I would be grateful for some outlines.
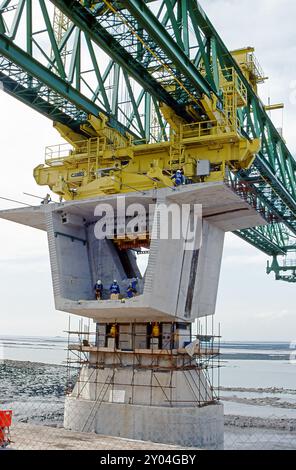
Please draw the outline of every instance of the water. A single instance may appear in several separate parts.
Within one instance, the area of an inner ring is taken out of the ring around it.
[[[266,388],[273,387],[287,389],[296,389],[296,362],[290,353],[296,352],[290,348],[290,343],[286,342],[225,342],[221,344],[221,364],[223,365],[220,376],[220,383],[222,387]]]
[[[296,389],[296,361],[290,361],[290,355],[291,353],[290,344],[286,342],[223,342],[221,345],[221,363],[223,366],[220,370],[220,383],[222,387],[263,388],[267,388],[274,387],[286,389]],[[0,336],[0,354],[2,344],[2,356],[6,359],[54,364],[60,364],[65,363],[67,356],[67,337],[42,337],[20,336]]]
[[[222,342],[221,347],[222,357],[226,359],[245,359],[278,360],[289,360],[292,352],[291,346],[292,347],[291,343],[285,342]]]
[[[269,360],[229,360],[223,363],[224,366],[220,373],[220,381],[222,387],[233,387],[256,388],[269,388],[273,387],[287,389],[296,389],[296,364],[287,361],[277,360],[273,360],[272,358]]]
[[[293,354],[295,350],[290,349],[290,343],[284,342],[229,342],[221,344],[221,363],[223,367],[220,371],[220,386],[227,388],[238,388],[238,390],[221,391],[221,396],[224,407],[225,415],[234,415],[263,418],[296,419],[296,362]]]
[[[268,418],[278,418],[282,420],[296,420],[296,363],[290,357],[291,350],[289,343],[230,342],[221,344],[221,362],[222,368],[214,370],[220,373],[220,386],[230,390],[221,390],[220,394],[224,409],[225,415],[235,415],[243,419],[248,416],[250,419],[263,418],[267,424]],[[65,364],[67,357],[67,337],[0,336],[0,360],[2,348],[2,357],[9,360],[38,362],[48,364]],[[30,387],[34,386],[34,376],[28,375]],[[65,379],[57,377],[57,382],[63,384]],[[10,381],[7,390],[14,384],[14,380]],[[237,430],[232,440],[236,442]],[[59,368],[59,373],[64,374],[63,370]],[[34,396],[33,405],[37,399]],[[38,389],[42,390],[42,383]],[[56,408],[56,400],[53,404]],[[58,413],[62,413],[58,407]],[[40,406],[39,401],[36,406]],[[237,431],[241,430],[238,426]]]
[[[37,362],[49,364],[65,364],[67,356],[67,338],[61,337],[42,337],[20,336],[12,336],[6,335],[4,336],[0,336],[0,358],[19,361],[24,361]]]
[[[236,415],[252,417],[266,418],[275,418],[284,419],[282,418],[296,419],[296,409],[284,409],[279,407],[264,405],[266,406],[258,405],[253,405],[240,403],[236,403],[231,401],[223,401],[224,409],[224,413],[227,415]]]

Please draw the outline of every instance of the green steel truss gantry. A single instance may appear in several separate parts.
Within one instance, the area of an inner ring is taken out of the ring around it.
[[[234,68],[247,90],[247,105],[238,111],[240,133],[249,139],[260,138],[262,144],[251,169],[231,174],[229,183],[240,188],[247,188],[249,194],[254,195],[269,222],[267,226],[238,231],[237,235],[270,256],[287,255],[296,251],[296,162],[267,113],[263,104],[204,12],[196,0],[124,0],[120,1],[56,0],[3,0],[0,4],[0,83],[5,91],[51,119],[65,124],[78,132],[89,114],[103,113],[108,117],[110,126],[125,134],[126,130],[145,142],[155,142],[168,139],[168,127],[160,111],[160,103],[165,103],[186,121],[191,122],[188,106],[194,107],[197,113],[202,112],[199,101],[202,96],[216,96],[219,102],[221,91],[219,80],[221,69]],[[71,21],[59,42],[56,37],[52,20],[54,7],[59,9]],[[295,271],[291,270],[289,280],[296,279]]]

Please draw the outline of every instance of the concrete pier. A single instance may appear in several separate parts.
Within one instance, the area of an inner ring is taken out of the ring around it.
[[[158,442],[158,443],[215,450],[223,450],[224,442],[223,434],[224,430],[224,420],[223,405],[215,404],[202,407],[165,407],[111,403],[102,403],[93,424],[93,428],[88,430],[101,434],[138,440]],[[66,399],[64,427],[76,431],[82,431],[81,426],[95,405],[94,401],[70,397]]]
[[[123,197],[114,195],[79,201],[2,211],[0,217],[12,221],[47,231],[56,309],[90,318],[97,324],[98,334],[94,344],[87,340],[79,349],[88,359],[82,367],[77,384],[66,400],[65,427],[79,431],[93,431],[114,436],[188,446],[217,449],[223,448],[223,408],[217,400],[207,376],[207,362],[202,359],[204,355],[211,357],[216,354],[211,348],[204,352],[202,341],[212,341],[211,337],[199,337],[193,345],[193,353],[185,349],[194,339],[190,326],[196,319],[214,315],[225,232],[266,224],[259,213],[224,184],[220,183],[202,183],[124,195],[124,203],[129,206],[141,204],[149,215],[139,219],[139,233],[143,224],[154,236],[150,236],[148,265],[145,274],[141,277],[132,243],[121,245],[119,228],[130,221],[130,215],[119,213],[118,206]],[[159,214],[161,207],[168,208],[173,204],[181,208],[185,203],[191,207],[185,228],[177,238],[172,235],[177,226],[171,226],[168,238],[158,236],[164,224]],[[112,207],[117,239],[98,239],[96,231],[98,227],[98,207],[104,204]],[[118,280],[123,294],[116,299],[110,299],[108,288],[114,279]],[[138,277],[137,295],[126,299],[125,292],[131,279]],[[100,301],[95,300],[94,283],[100,278],[106,288]],[[193,234],[193,245],[187,248]],[[160,332],[155,334],[153,327]]]

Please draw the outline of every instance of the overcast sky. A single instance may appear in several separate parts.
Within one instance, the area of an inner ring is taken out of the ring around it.
[[[270,96],[272,102],[285,102],[284,135],[291,150],[296,154],[296,139],[294,127],[296,116],[296,101],[295,97],[296,83],[296,35],[295,30],[296,4],[294,0],[201,0],[202,5],[229,49],[234,49],[250,45],[256,47],[256,55],[269,79],[261,93],[265,101]],[[223,339],[228,340],[285,340],[292,341],[296,339],[296,326],[295,285],[275,281],[273,277],[265,274],[266,256],[229,233],[226,238],[217,306],[216,322],[221,322]],[[0,221],[0,282],[1,312],[0,334],[41,335],[61,335],[66,328],[67,314],[54,310],[46,234],[5,221]],[[35,166],[43,162],[45,146],[60,142],[59,136],[52,128],[51,122],[0,91],[0,133],[1,180],[0,195],[31,203],[36,201],[24,196],[23,191],[44,196],[47,189],[36,186],[31,172]],[[272,116],[278,128],[282,126],[282,112],[276,112]],[[0,209],[11,208],[15,205],[0,200]]]

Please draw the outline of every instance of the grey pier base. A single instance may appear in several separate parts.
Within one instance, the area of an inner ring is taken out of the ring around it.
[[[219,404],[208,405],[203,407],[169,407],[134,405],[114,403],[102,403],[95,417],[92,430],[99,434],[132,439],[178,445],[188,447],[216,450],[223,449],[224,431],[224,418],[223,405]],[[81,431],[86,418],[92,411],[95,401],[66,397],[64,424],[66,429]]]

